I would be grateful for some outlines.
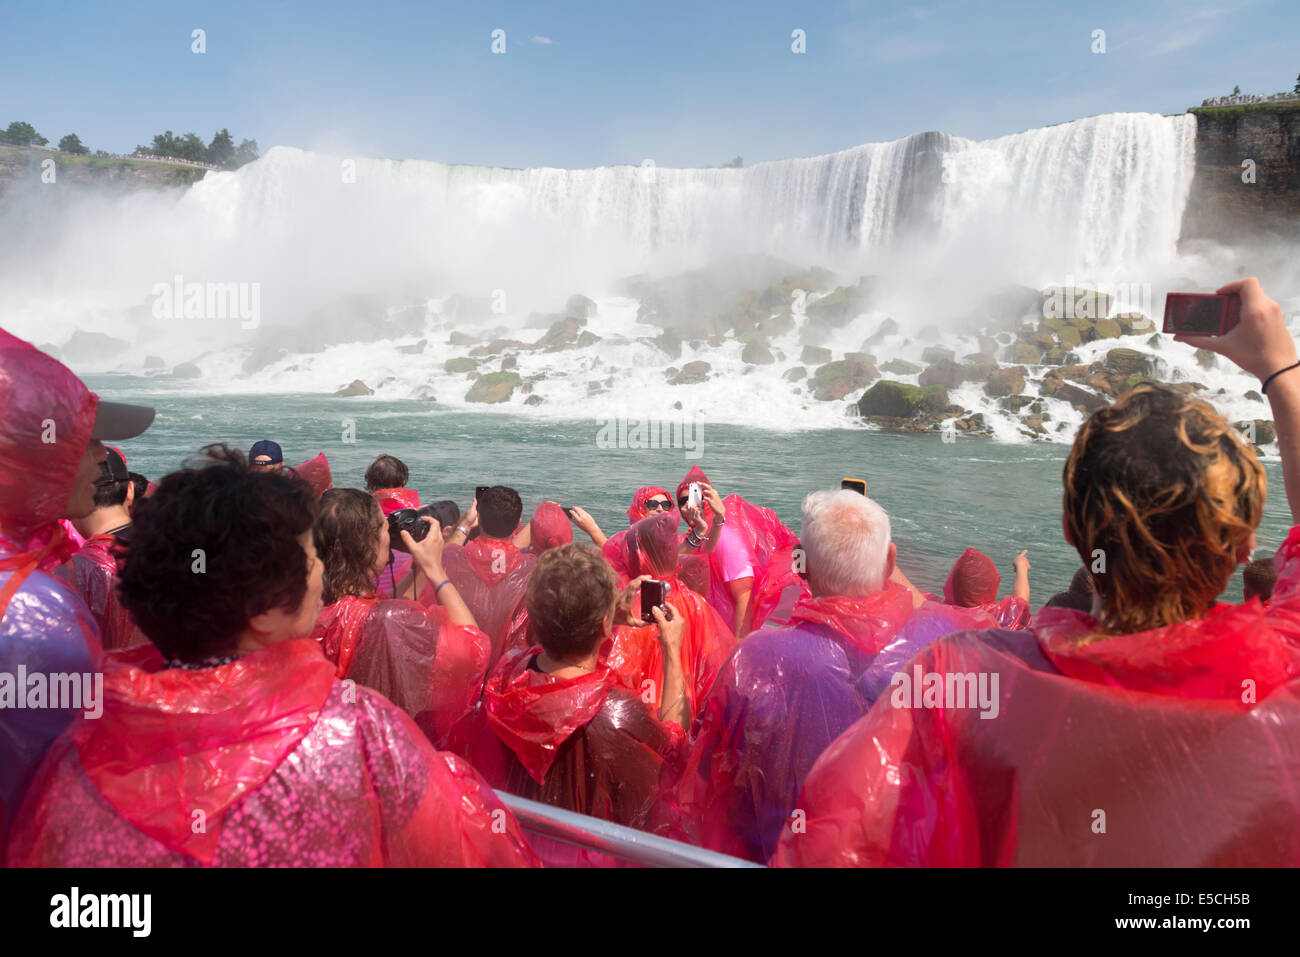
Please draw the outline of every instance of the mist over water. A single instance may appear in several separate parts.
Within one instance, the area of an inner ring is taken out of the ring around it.
[[[660,329],[637,321],[637,302],[622,295],[621,278],[708,268],[739,287],[760,288],[775,279],[752,265],[761,258],[830,269],[845,282],[878,277],[873,309],[836,332],[835,353],[854,351],[890,316],[902,329],[871,349],[880,358],[919,358],[918,328],[937,324],[960,354],[973,351],[972,306],[1011,283],[1036,288],[1060,282],[1141,287],[1147,300],[1119,305],[1158,314],[1166,289],[1210,288],[1237,274],[1234,251],[1209,247],[1180,255],[1178,239],[1192,175],[1196,122],[1192,115],[1111,114],[979,142],[937,133],[738,169],[669,169],[647,164],[582,170],[490,168],[322,155],[279,146],[237,172],[211,173],[188,190],[119,192],[37,185],[11,190],[0,213],[0,294],[6,327],[39,343],[61,344],[76,330],[102,332],[133,344],[130,353],[72,361],[79,371],[141,372],[145,355],[158,355],[167,366],[194,360],[204,374],[189,387],[198,392],[330,392],[359,377],[386,399],[423,398],[463,406],[464,378],[445,375],[443,361],[466,351],[445,346],[451,329],[485,335],[502,326],[531,343],[572,292],[591,296],[601,311],[587,326],[604,340],[578,351],[520,356],[520,374],[549,376],[538,388],[546,404],[525,410],[516,394],[507,409],[539,416],[591,415],[591,382],[606,383],[594,405],[607,411],[685,406],[721,420],[786,428],[844,426],[846,403],[816,402],[782,378],[799,356],[802,328],[771,341],[779,362],[758,368],[741,363],[739,342],[671,359],[645,341]],[[269,329],[308,327],[316,310],[358,293],[390,310],[423,309],[430,348],[420,356],[398,355],[390,341],[335,346],[246,374],[242,362]],[[260,328],[250,329],[237,318],[158,318],[156,289],[175,280],[259,285]],[[699,385],[669,387],[664,369],[705,357],[718,375]],[[498,301],[504,308],[484,318],[455,317],[444,307],[451,295]],[[1161,359],[1173,367],[1188,366],[1192,350],[1170,344]],[[1281,298],[1297,295],[1293,264],[1279,257],[1291,287],[1269,290]],[[688,339],[693,317],[681,317]],[[1009,425],[997,437],[1017,439]]]

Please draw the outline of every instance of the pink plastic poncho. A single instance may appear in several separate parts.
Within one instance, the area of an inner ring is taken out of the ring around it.
[[[1300,859],[1300,528],[1294,528],[1279,554],[1279,583],[1267,610],[1256,600],[1214,607],[1205,617],[1141,633],[1092,639],[1099,625],[1085,612],[1043,609],[1030,632],[986,631],[951,635],[930,646],[902,671],[910,678],[879,699],[875,707],[826,751],[808,778],[797,805],[806,812],[805,833],[784,832],[773,863],[785,866],[1131,866],[1184,867],[1295,866]],[[975,676],[975,706],[963,687],[946,688],[946,676]]]
[[[94,535],[60,568],[60,574],[75,588],[91,612],[99,628],[102,644],[105,650],[132,647],[149,642],[147,638],[136,626],[130,614],[121,603],[117,593],[117,559],[113,552],[115,537],[111,535]]]
[[[52,572],[75,551],[61,523],[85,449],[92,433],[98,399],[67,367],[4,330],[0,332],[0,674],[13,677],[10,696],[34,690],[16,687],[19,668],[32,675],[93,673],[102,654],[97,626],[78,594]],[[81,708],[18,707],[0,684],[0,853],[20,798],[48,746]]]
[[[574,537],[572,524],[559,504],[552,502],[542,502],[537,505],[530,520],[530,543],[527,551],[532,554],[539,555],[552,548],[571,543]]]
[[[295,476],[305,481],[312,486],[317,501],[327,491],[333,488],[331,472],[327,456],[323,452],[291,469]]]
[[[476,706],[483,688],[492,642],[480,629],[449,624],[442,607],[427,608],[414,601],[347,596],[322,610],[311,637],[321,642],[327,658],[336,664],[338,678],[349,678],[381,694],[411,716],[438,747],[448,747],[448,734]]]
[[[512,815],[472,769],[453,755],[435,751],[407,716],[376,693],[339,682],[315,641],[300,639],[283,642],[215,668],[167,670],[153,646],[119,653],[105,678],[106,703],[100,720],[80,720],[52,747],[15,826],[7,863],[11,866],[111,867],[212,866],[514,866],[536,862]]]
[[[693,717],[708,693],[736,642],[730,627],[702,597],[680,585],[677,575],[677,542],[676,521],[671,515],[657,515],[639,521],[624,535],[622,563],[629,579],[648,574],[670,583],[668,599],[683,615],[686,625],[682,648],[682,664]],[[657,714],[662,700],[663,676],[663,655],[656,624],[637,628],[618,626],[603,659],[629,689],[641,695]],[[633,606],[633,614],[640,615],[640,597]]]
[[[801,599],[788,627],[759,630],[738,644],[702,705],[693,728],[694,743],[677,792],[686,839],[712,849],[764,862],[775,848],[782,829],[790,820],[801,783],[823,750],[868,710],[881,684],[881,675],[890,673],[933,637],[934,623],[914,614],[910,593],[902,586],[888,581],[882,590],[865,597],[826,597]]]
[[[1030,604],[1024,599],[1010,594],[999,601],[997,597],[1000,581],[996,566],[988,556],[974,548],[968,548],[952,567],[944,585],[944,599],[948,604],[968,608],[976,608],[988,614],[996,626],[1014,630],[1027,627],[1031,616]]]
[[[491,667],[504,653],[527,645],[527,612],[524,600],[528,578],[537,559],[535,555],[523,553],[509,541],[480,537],[462,547],[446,546],[443,555],[445,572],[474,616],[480,628],[492,641]],[[434,593],[437,583],[431,583],[422,590],[419,599],[423,605],[436,604]]]
[[[780,606],[791,607],[798,598],[808,594],[807,586],[794,569],[794,552],[799,543],[796,534],[785,526],[773,510],[751,504],[734,493],[722,499],[726,514],[724,534],[731,537],[731,544],[719,547],[743,548],[753,569],[752,619],[756,628],[761,627]],[[684,584],[706,595],[711,606],[729,623],[735,621],[735,603],[728,586],[719,551],[708,553],[701,548],[696,554],[683,557],[679,564],[679,574]],[[708,482],[708,478],[698,466],[693,466],[679,485],[677,492],[678,499],[685,496],[692,482]],[[712,512],[705,506],[705,519],[711,527],[713,519]]]
[[[644,830],[655,830],[660,818],[660,781],[679,756],[683,733],[677,725],[660,723],[646,704],[619,684],[617,676],[601,664],[594,672],[572,678],[558,678],[529,668],[542,649],[534,646],[507,654],[490,676],[467,756],[493,786],[515,795]],[[533,843],[548,865],[609,866],[614,863],[609,857],[543,841]]]

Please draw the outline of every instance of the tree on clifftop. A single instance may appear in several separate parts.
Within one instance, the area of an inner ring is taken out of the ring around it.
[[[259,149],[256,140],[244,139],[239,145],[235,152],[232,162],[228,168],[234,169],[253,161],[259,157]]]
[[[31,124],[21,121],[15,121],[10,123],[8,127],[0,136],[0,142],[16,146],[39,145],[43,146],[49,143],[47,139],[39,135]]]
[[[1300,75],[1297,75],[1297,81],[1295,87],[1293,91],[1295,93],[1300,94]]]
[[[58,145],[59,150],[66,153],[74,155],[85,155],[90,151],[82,143],[76,133],[70,133],[61,138]]]
[[[214,165],[225,168],[234,156],[235,150],[234,142],[227,128],[223,128],[214,135],[208,147],[208,162]]]

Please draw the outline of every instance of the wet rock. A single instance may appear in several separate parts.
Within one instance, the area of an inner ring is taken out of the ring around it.
[[[1011,395],[1005,396],[1000,399],[998,404],[1000,408],[1013,413],[1018,413],[1021,409],[1035,401],[1033,397],[1021,394],[1022,395]]]
[[[586,296],[575,293],[568,298],[565,307],[565,313],[566,317],[582,320],[584,323],[589,317],[597,315],[597,307],[595,302]]]
[[[876,345],[883,341],[886,337],[898,334],[900,330],[898,323],[892,318],[886,317],[880,325],[863,343],[864,348]]]
[[[554,322],[547,331],[536,341],[535,346],[539,348],[557,348],[576,345],[581,328],[586,324],[587,319],[568,316]]]
[[[499,355],[510,349],[521,350],[528,350],[534,348],[533,345],[524,343],[517,340],[499,338],[493,340],[489,343],[475,347],[469,351],[469,356],[482,356]]]
[[[831,349],[809,345],[805,345],[802,350],[800,356],[800,362],[811,365],[821,365],[832,361],[833,355]]]
[[[1053,374],[1054,370],[1044,377],[1040,390],[1045,395],[1067,402],[1084,413],[1089,414],[1097,409],[1109,404],[1105,397],[1087,391],[1064,381],[1058,376]]]
[[[531,406],[537,406],[543,404],[544,400],[542,396],[535,394],[531,394],[524,401],[524,405]]]
[[[1005,397],[1020,393],[1025,385],[1025,377],[1026,369],[1022,366],[1013,366],[997,369],[990,373],[985,384],[985,392],[992,397]]]
[[[1110,318],[1120,326],[1123,335],[1139,335],[1154,332],[1156,327],[1152,319],[1141,313],[1121,313]]]
[[[805,367],[801,366],[796,366],[786,371],[781,377],[787,381],[796,382],[805,379],[807,375],[807,371]]]
[[[1081,287],[1069,286],[1051,286],[1043,291],[1043,313],[1044,318],[1080,319],[1095,320],[1108,315],[1112,298],[1107,294]]]
[[[955,361],[956,355],[953,350],[938,346],[930,346],[923,350],[921,357],[923,362],[930,364],[945,360],[951,362]]]
[[[463,346],[472,345],[479,340],[475,337],[458,331],[454,331],[449,335],[448,344],[455,346]]]
[[[924,412],[936,413],[946,411],[948,404],[947,390],[940,386],[921,387],[889,380],[878,381],[859,398],[857,405],[859,414],[867,417],[880,416],[892,418],[909,418]]]
[[[922,366],[897,358],[885,363],[880,367],[881,371],[891,374],[902,375],[916,374],[924,370]]]
[[[181,379],[197,379],[202,377],[202,373],[198,366],[191,362],[185,362],[177,365],[172,369],[171,374],[173,377]]]
[[[878,373],[873,364],[856,359],[846,359],[828,363],[818,368],[809,381],[814,397],[820,401],[830,401],[842,399],[850,393],[864,387],[878,377]]]
[[[423,354],[427,345],[427,339],[421,339],[416,343],[398,347],[398,352],[404,354]]]
[[[506,371],[517,368],[518,364],[516,355],[509,355],[502,358],[500,367],[501,371]]]
[[[1120,325],[1116,320],[1106,318],[1096,320],[1093,327],[1095,339],[1104,339],[1117,338],[1123,333]]]
[[[522,381],[517,372],[497,372],[483,375],[476,379],[465,397],[466,401],[493,404],[507,401]]]
[[[961,369],[961,381],[981,382],[987,379],[989,375],[999,367],[997,361],[991,357],[977,356],[976,358],[965,363]]]
[[[1154,363],[1150,357],[1136,350],[1122,347],[1111,349],[1107,355],[1105,361],[1106,367],[1122,375],[1127,376],[1138,374],[1148,377],[1152,374]]]
[[[685,364],[680,370],[672,369],[667,370],[669,374],[669,383],[674,385],[693,384],[705,381],[711,370],[711,364],[702,360],[697,360]]]
[[[1203,349],[1195,349],[1195,359],[1200,367],[1208,370],[1214,368],[1216,364],[1216,353]]]
[[[61,349],[63,361],[74,364],[101,361],[132,348],[127,341],[101,333],[76,330]]]
[[[1057,337],[1062,347],[1069,348],[1074,348],[1080,346],[1083,341],[1081,334],[1078,328],[1070,325],[1063,325],[1058,333]]]
[[[373,395],[375,391],[367,386],[363,381],[358,379],[348,385],[341,388],[333,394],[337,397],[351,397]]]
[[[584,348],[602,340],[602,337],[593,333],[589,330],[583,330],[578,337],[575,348]]]
[[[668,356],[674,359],[680,358],[682,353],[682,340],[679,332],[673,329],[668,329],[660,336],[656,343]]]
[[[1254,390],[1250,390],[1245,393],[1244,397],[1249,400],[1258,401],[1262,401],[1262,397],[1260,393]]]
[[[819,324],[833,328],[840,327],[862,312],[860,287],[852,286],[842,286],[821,298],[807,303],[805,311],[810,320]]]
[[[954,388],[963,381],[962,369],[957,363],[950,359],[942,359],[933,363],[919,375],[918,382],[922,387],[935,385],[950,389]]]
[[[767,343],[760,338],[756,337],[750,339],[745,345],[741,354],[741,360],[750,365],[767,365],[775,363],[775,359]]]
[[[1043,350],[1031,343],[1023,341],[1016,341],[1009,350],[1009,359],[1012,363],[1027,365],[1038,365],[1043,356]]]
[[[478,363],[474,358],[468,357],[456,357],[445,360],[444,364],[444,370],[449,373],[459,373],[470,372],[476,370]]]

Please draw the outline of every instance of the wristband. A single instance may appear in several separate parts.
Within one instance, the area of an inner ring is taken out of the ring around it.
[[[698,548],[703,544],[703,540],[699,538],[694,529],[692,529],[688,534],[686,538],[687,543],[693,548]]]
[[[1273,373],[1264,380],[1261,386],[1261,393],[1266,395],[1268,386],[1275,378],[1283,373],[1300,367],[1300,361],[1297,362]]]
[[[436,587],[434,593],[436,597],[441,588],[448,584],[452,584],[450,578],[446,579]]]
[[[460,532],[468,537],[470,530],[463,527],[464,526],[456,525],[456,531]]]

